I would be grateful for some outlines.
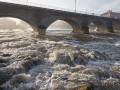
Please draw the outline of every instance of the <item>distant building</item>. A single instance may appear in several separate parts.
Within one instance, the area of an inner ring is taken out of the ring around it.
[[[109,11],[101,15],[103,17],[113,18],[120,19],[120,13],[114,12],[110,10]]]

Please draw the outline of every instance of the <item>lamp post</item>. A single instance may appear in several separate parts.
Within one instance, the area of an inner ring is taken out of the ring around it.
[[[76,12],[76,0],[75,1],[75,14]]]

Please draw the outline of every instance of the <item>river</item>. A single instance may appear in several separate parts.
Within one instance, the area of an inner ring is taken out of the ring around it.
[[[47,37],[40,39],[36,34],[36,33],[28,29],[29,30],[21,30],[15,29],[17,30],[0,30],[0,90],[120,90],[120,33],[106,34],[94,33],[90,33],[90,35],[72,35],[53,33],[53,35],[51,34],[45,36]]]

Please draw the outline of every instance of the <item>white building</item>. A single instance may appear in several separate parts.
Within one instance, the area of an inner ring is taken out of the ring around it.
[[[110,10],[109,11],[101,15],[103,17],[113,18],[120,19],[120,13],[114,12]]]

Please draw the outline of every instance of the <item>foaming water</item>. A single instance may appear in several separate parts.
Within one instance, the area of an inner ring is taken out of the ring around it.
[[[0,90],[84,90],[88,90],[88,88],[91,90],[120,90],[120,46],[120,42],[119,37],[120,39],[120,35],[119,33],[115,34],[100,34],[94,33],[90,35],[81,35],[77,36],[65,34],[63,36],[62,34],[56,35],[55,33],[48,35],[44,39],[40,39],[36,34],[30,30],[0,30],[0,85]]]

